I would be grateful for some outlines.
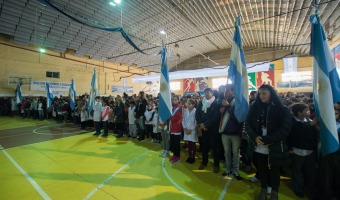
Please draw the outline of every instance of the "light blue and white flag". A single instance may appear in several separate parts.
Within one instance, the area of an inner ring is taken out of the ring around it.
[[[88,112],[91,112],[93,109],[94,103],[95,105],[95,99],[97,95],[98,97],[98,85],[96,77],[96,68],[94,68],[94,72],[92,78],[90,92],[88,103]]]
[[[69,97],[70,103],[70,107],[73,111],[75,108],[75,103],[76,91],[74,83],[74,80],[72,79],[70,88],[69,89]]]
[[[228,77],[232,82],[234,86],[235,96],[235,108],[234,112],[235,116],[240,123],[245,121],[249,110],[249,98],[248,77],[245,59],[244,57],[244,53],[242,45],[242,41],[240,29],[240,16],[238,16],[235,25],[235,29],[232,48],[231,52],[230,61],[230,66],[228,72]]]
[[[160,88],[159,107],[159,115],[162,121],[165,122],[171,116],[172,110],[171,96],[170,85],[169,75],[167,63],[167,50],[165,46],[163,46],[160,53],[161,53],[161,69],[160,84]]]
[[[47,103],[47,107],[48,109],[51,105],[54,98],[54,96],[51,90],[50,85],[50,84],[46,82],[46,91]]]
[[[332,56],[328,45],[326,36],[318,15],[313,15],[310,17],[311,25],[311,42],[310,55],[314,56],[313,67],[313,86],[315,110],[319,121],[320,129],[321,155],[326,155],[334,152],[339,149],[339,141],[334,111],[333,103],[340,101],[340,82]]]
[[[21,84],[18,82],[16,90],[16,103],[18,104],[22,102],[22,95],[21,88]]]

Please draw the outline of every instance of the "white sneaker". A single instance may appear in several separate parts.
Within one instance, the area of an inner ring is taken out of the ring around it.
[[[165,150],[162,150],[160,154],[159,155],[161,158],[165,152]]]
[[[272,187],[269,187],[268,185],[267,190],[267,194],[269,194],[270,195],[272,191]]]
[[[252,177],[248,180],[253,183],[259,182],[259,179],[255,178],[257,177],[255,176]]]

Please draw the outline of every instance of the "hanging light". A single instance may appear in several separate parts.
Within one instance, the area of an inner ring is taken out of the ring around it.
[[[40,53],[45,53],[46,51],[46,49],[42,48],[39,49]]]
[[[113,2],[108,3],[112,6],[116,6],[117,5]]]
[[[114,0],[114,3],[119,4],[121,3],[121,0]]]

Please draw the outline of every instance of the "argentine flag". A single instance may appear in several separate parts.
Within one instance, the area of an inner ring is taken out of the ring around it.
[[[49,108],[51,106],[54,96],[51,90],[50,85],[50,84],[46,82],[46,90],[47,104],[47,108]]]
[[[95,101],[96,96],[98,96],[98,86],[96,76],[96,68],[94,68],[94,72],[92,78],[90,92],[88,106],[88,112],[90,112],[94,109],[93,108]]]
[[[228,72],[228,76],[234,86],[235,94],[235,108],[234,112],[235,116],[240,123],[245,121],[249,110],[249,99],[248,77],[245,59],[244,56],[244,52],[242,46],[242,40],[240,30],[240,16],[238,16],[235,25],[235,29],[232,48],[231,52],[230,61],[230,66]]]
[[[73,111],[75,108],[75,102],[76,92],[74,84],[74,80],[72,80],[71,83],[71,85],[69,89],[69,97],[70,103],[70,107]]]
[[[318,15],[313,15],[310,17],[311,25],[311,42],[310,55],[314,56],[313,67],[313,86],[315,110],[319,120],[320,130],[321,152],[323,156],[334,152],[339,149],[339,140],[337,132],[333,103],[340,101],[340,82],[332,56],[328,45],[326,36]]]
[[[21,84],[18,82],[16,90],[16,103],[19,104],[22,102],[22,97],[21,88]]]
[[[172,111],[171,96],[170,85],[168,68],[167,63],[167,50],[165,46],[163,46],[160,53],[161,53],[161,69],[160,84],[160,88],[159,107],[159,115],[162,121],[165,122],[171,115]]]

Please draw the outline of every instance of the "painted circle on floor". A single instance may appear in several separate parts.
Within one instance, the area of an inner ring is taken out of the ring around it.
[[[33,130],[33,133],[43,135],[61,135],[59,134],[68,135],[72,135],[81,133],[85,133],[86,131],[80,129],[80,127],[78,127],[73,124],[52,124],[50,125],[45,125],[40,127]]]

